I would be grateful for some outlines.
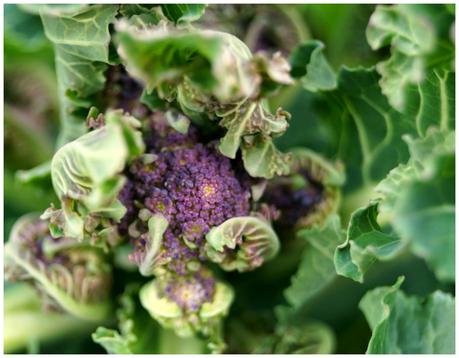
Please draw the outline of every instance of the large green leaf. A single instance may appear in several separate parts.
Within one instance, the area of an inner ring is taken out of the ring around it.
[[[305,305],[316,294],[333,280],[336,276],[335,268],[333,262],[333,256],[336,248],[344,239],[344,233],[338,216],[334,215],[321,227],[316,225],[314,228],[300,230],[297,234],[300,239],[306,240],[309,245],[305,247],[300,264],[296,273],[292,278],[290,286],[283,292],[289,304],[294,308],[299,308]]]
[[[367,293],[362,299],[359,306],[364,313],[372,331],[372,335],[366,353],[373,354],[450,354],[455,352],[455,302],[453,297],[440,291],[436,291],[425,299],[407,296],[399,289],[404,279],[400,278],[392,287],[385,287],[377,288]]]
[[[455,177],[454,132],[433,129],[428,132],[427,137],[415,139],[408,136],[407,140],[410,150],[411,158],[408,164],[399,166],[390,172],[388,176],[375,188],[382,196],[381,211],[402,241],[406,242],[415,254],[425,259],[432,268],[439,279],[447,281],[454,281],[455,268],[454,261],[455,229]]]
[[[378,84],[379,77],[374,69],[352,69],[342,68],[338,77],[338,88],[330,93],[327,98],[337,105],[326,110],[326,120],[336,133],[337,139],[337,156],[345,162],[348,174],[348,186],[355,188],[363,185],[370,187],[383,178],[392,168],[408,159],[408,151],[401,135],[414,132],[414,123],[408,118],[399,114],[391,107],[382,93]]]
[[[371,188],[387,175],[390,170],[409,159],[408,149],[402,137],[406,135],[425,135],[429,127],[451,128],[454,122],[454,75],[444,70],[435,70],[428,72],[428,76],[424,82],[418,86],[410,86],[409,91],[410,104],[402,114],[389,105],[378,84],[380,78],[374,69],[352,69],[342,68],[338,77],[338,86],[336,90],[325,93],[317,109],[321,116],[323,128],[327,133],[328,145],[332,144],[331,152],[346,163],[347,179],[346,190],[351,191],[357,188]]]
[[[453,282],[455,277],[455,162],[455,157],[452,153],[437,156],[428,163],[419,178],[413,178],[400,188],[399,195],[393,209],[393,225],[396,231],[401,237],[410,242],[413,252],[426,260],[433,269],[439,279]]]
[[[393,6],[378,6],[370,19],[366,33],[369,44],[375,50],[387,45],[391,45],[391,57],[387,60],[378,64],[377,69],[381,76],[380,84],[383,92],[388,98],[393,107],[402,111],[409,102],[406,97],[407,88],[411,85],[417,85],[422,82],[425,75],[425,58],[436,49],[437,36],[432,18],[434,14],[430,12],[424,12],[415,5],[409,4],[400,4]]]
[[[58,145],[62,145],[84,133],[86,113],[92,104],[88,98],[103,89],[105,82],[104,71],[109,60],[109,45],[110,39],[109,26],[114,20],[118,7],[114,5],[71,6],[69,7],[48,5],[37,8],[41,15],[46,35],[55,47],[55,56],[61,111],[61,131]]]
[[[334,260],[337,273],[341,275],[352,279],[359,282],[363,282],[364,274],[376,260],[388,260],[394,257],[403,248],[403,244],[397,236],[383,232],[377,221],[378,211],[378,202],[372,202],[367,207],[356,210],[352,215],[347,232],[346,242],[339,246],[335,251]]]

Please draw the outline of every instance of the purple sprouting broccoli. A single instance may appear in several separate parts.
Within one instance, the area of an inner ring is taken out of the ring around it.
[[[218,153],[215,141],[205,144],[199,143],[195,129],[191,127],[187,134],[181,134],[168,125],[162,113],[157,113],[152,116],[145,140],[147,147],[146,154],[136,160],[130,167],[127,174],[128,181],[118,197],[127,208],[127,213],[120,225],[120,231],[130,234],[134,247],[134,253],[130,256],[136,263],[144,259],[148,237],[144,237],[148,229],[146,223],[140,219],[147,213],[163,215],[168,224],[163,236],[162,244],[158,254],[161,259],[157,261],[166,266],[167,270],[182,275],[190,274],[188,264],[193,261],[198,262],[204,260],[205,256],[202,250],[206,235],[212,227],[219,225],[230,218],[248,215],[250,210],[250,190],[247,179],[237,173],[230,159]]]

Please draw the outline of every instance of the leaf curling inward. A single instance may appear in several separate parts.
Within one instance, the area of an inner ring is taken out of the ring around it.
[[[109,228],[114,235],[113,223],[107,222],[107,218],[118,222],[125,213],[126,209],[116,197],[124,184],[125,178],[120,174],[128,161],[141,154],[145,147],[139,129],[140,123],[134,118],[123,114],[121,110],[107,112],[105,116],[105,126],[88,133],[69,143],[60,148],[53,157],[51,165],[51,172],[54,189],[61,201],[62,209],[57,210],[52,207],[45,212],[42,217],[49,220],[54,234],[66,236],[81,240],[87,237],[87,227],[92,220],[95,225],[89,225],[95,230],[93,239],[98,241],[100,235],[110,233],[103,228]],[[97,223],[102,224],[102,229]],[[117,241],[113,236],[112,241]]]
[[[47,224],[38,218],[38,214],[30,214],[20,218],[15,224],[11,232],[9,240],[5,247],[6,273],[8,280],[28,280],[49,298],[49,303],[60,310],[64,310],[75,316],[88,321],[105,320],[111,309],[110,295],[111,279],[111,270],[100,250],[82,244],[71,238],[63,238],[57,241],[51,237]],[[32,249],[32,247],[40,247],[42,252]]]
[[[269,223],[259,218],[247,216],[248,217],[237,217],[229,219],[218,226],[211,229],[206,236],[206,240],[205,251],[210,260],[219,264],[223,269],[228,271],[237,270],[241,272],[255,269],[261,265],[266,261],[272,259],[277,253],[279,249],[279,241],[277,235],[271,227]]]
[[[384,233],[377,221],[379,202],[370,202],[368,206],[358,209],[352,214],[347,231],[346,237],[346,241],[337,247],[334,256],[335,269],[338,274],[356,281],[362,283],[364,279],[365,274],[375,261],[390,260],[401,252],[406,244],[397,235]]]
[[[142,256],[139,263],[139,269],[140,273],[144,276],[149,276],[153,274],[155,267],[155,259],[160,249],[162,242],[164,233],[168,226],[168,222],[166,218],[161,214],[154,214],[148,221],[148,238],[146,241],[146,252]],[[137,255],[133,256],[137,258]]]
[[[139,296],[142,305],[157,322],[167,329],[172,329],[179,337],[190,337],[199,332],[212,339],[219,339],[222,337],[213,337],[213,335],[221,335],[216,327],[221,324],[221,320],[227,315],[234,298],[234,292],[230,286],[221,282],[216,282],[214,295],[212,301],[203,304],[195,317],[191,317],[184,312],[176,302],[171,300],[165,295],[160,293],[159,282],[162,278],[158,278],[145,284],[140,290]]]
[[[137,129],[140,125],[138,121],[132,117],[124,116],[121,111],[109,111],[106,115],[106,126],[88,133],[60,148],[53,157],[51,168],[53,185],[57,195],[61,198],[66,197],[79,200],[87,196],[93,188],[102,185],[122,171],[127,161],[141,154],[145,148],[140,133]],[[107,154],[113,159],[108,160]]]

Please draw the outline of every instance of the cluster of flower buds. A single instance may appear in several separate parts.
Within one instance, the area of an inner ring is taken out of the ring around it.
[[[125,173],[127,180],[118,197],[127,209],[119,227],[120,232],[130,238],[133,248],[130,258],[138,265],[140,273],[145,276],[156,275],[155,280],[143,289],[142,301],[154,318],[167,327],[173,328],[181,335],[192,334],[197,331],[205,334],[212,333],[212,329],[226,313],[232,299],[231,288],[217,281],[204,264],[208,260],[218,263],[224,270],[248,271],[255,268],[275,256],[279,247],[278,239],[270,224],[269,219],[254,211],[260,206],[253,194],[262,182],[248,176],[241,163],[231,160],[219,153],[215,142],[201,143],[196,129],[191,125],[185,133],[176,132],[168,120],[169,113],[156,112],[147,120],[144,136],[147,151],[131,163]]]

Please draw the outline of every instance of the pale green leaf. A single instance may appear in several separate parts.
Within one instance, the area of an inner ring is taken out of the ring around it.
[[[275,176],[287,175],[290,171],[291,155],[280,152],[275,146],[272,139],[266,139],[259,135],[256,136],[249,139],[251,140],[244,143],[242,147],[242,157],[244,164],[244,166],[248,173],[253,177],[262,177],[268,179],[272,178]]]
[[[129,344],[126,338],[120,335],[117,331],[112,329],[108,329],[104,327],[98,327],[96,331],[92,335],[93,341],[101,345],[106,350],[108,354],[130,354],[134,353],[129,349]]]
[[[81,240],[86,236],[84,230],[85,222],[92,213],[101,217],[110,218],[118,222],[125,213],[126,209],[116,197],[124,184],[125,179],[121,174],[128,162],[143,152],[144,146],[139,129],[140,124],[135,118],[124,115],[121,110],[117,111],[109,111],[105,116],[105,126],[88,133],[60,148],[53,157],[51,165],[52,182],[56,193],[62,202],[62,218],[60,210],[49,209],[43,216],[44,219],[50,219],[54,235],[65,235]]]

